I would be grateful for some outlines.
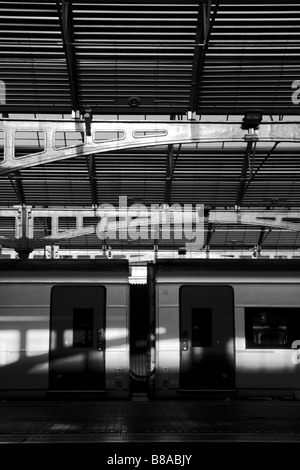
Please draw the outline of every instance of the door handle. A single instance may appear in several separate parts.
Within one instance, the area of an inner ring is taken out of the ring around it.
[[[104,345],[104,331],[103,329],[99,329],[97,333],[97,350],[99,351],[103,351]]]
[[[187,332],[183,332],[182,340],[181,341],[182,345],[182,349],[183,351],[187,351],[189,347],[188,340],[188,334]]]

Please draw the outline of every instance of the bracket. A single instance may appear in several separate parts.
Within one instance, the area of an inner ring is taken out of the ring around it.
[[[240,123],[232,122],[176,121],[91,121],[91,114],[88,110],[85,121],[81,120],[8,120],[0,119],[0,133],[4,138],[4,156],[0,162],[0,174],[6,174],[19,169],[32,167],[38,165],[75,157],[84,156],[123,149],[175,144],[203,143],[216,142],[245,142],[245,135]],[[253,133],[246,135],[253,140],[257,140],[258,136],[260,142],[300,142],[300,127],[299,122],[290,122],[286,121],[261,124],[259,130],[259,134]],[[17,131],[21,132],[44,133],[44,148],[37,149],[35,153],[30,153],[17,157],[15,155],[15,136]],[[65,146],[55,146],[56,133],[65,133],[76,134],[82,136],[81,141],[71,142]]]

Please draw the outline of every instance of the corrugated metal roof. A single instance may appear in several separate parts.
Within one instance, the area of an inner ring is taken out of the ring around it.
[[[109,114],[185,114],[191,107],[199,114],[243,114],[247,106],[263,108],[264,113],[295,114],[295,107],[291,100],[291,83],[300,76],[299,50],[300,44],[300,6],[298,1],[274,2],[225,0],[221,1],[203,1],[156,0],[140,2],[134,1],[73,1],[0,2],[0,61],[1,77],[6,83],[6,104],[0,105],[0,111],[23,112],[70,113],[73,109],[91,107],[94,113]],[[127,101],[133,96],[140,98],[140,105],[131,107]]]
[[[5,85],[5,100],[0,90],[0,112],[21,118],[46,116],[59,117],[69,116],[74,109],[82,112],[89,106],[95,116],[125,119],[135,118],[146,119],[185,119],[188,111],[195,111],[198,119],[242,120],[245,111],[250,108],[262,109],[263,120],[284,119],[291,114],[299,121],[299,107],[292,101],[293,83],[300,78],[300,5],[298,1],[274,2],[225,0],[151,1],[44,1],[0,2],[0,84]],[[174,164],[169,204],[204,204],[213,208],[233,208],[237,203],[246,208],[300,208],[300,192],[299,144],[258,143],[251,173],[242,176],[246,145],[228,143],[173,145]],[[24,169],[0,178],[0,204],[5,207],[20,204],[51,207],[58,206],[89,207],[93,204],[110,203],[116,205],[120,196],[127,196],[129,201],[151,205],[165,202],[167,146],[112,151],[93,156],[93,171],[92,182],[87,157],[78,157]],[[217,225],[210,241],[210,249],[230,246],[235,239],[236,245],[248,247],[256,243],[261,233],[260,228]],[[264,247],[300,247],[298,234],[273,229],[264,239]],[[16,157],[31,149],[37,151],[44,145],[40,135],[27,136],[29,140],[26,145],[20,133]],[[93,246],[96,242],[91,236],[64,242],[66,246],[72,245]],[[64,139],[73,138],[62,133],[59,137],[62,146]],[[11,233],[9,224],[1,228],[4,233]]]

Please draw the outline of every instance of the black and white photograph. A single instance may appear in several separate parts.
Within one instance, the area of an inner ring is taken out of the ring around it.
[[[64,0],[0,1],[0,458],[4,465],[41,469],[59,467],[104,469],[195,469],[275,466],[284,458],[285,465],[296,465],[300,452],[300,2],[295,0],[123,0]]]

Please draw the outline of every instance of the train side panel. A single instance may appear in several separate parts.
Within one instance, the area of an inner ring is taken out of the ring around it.
[[[241,390],[270,389],[295,391],[300,389],[300,369],[293,359],[295,350],[292,346],[293,341],[300,340],[300,330],[297,331],[297,325],[300,326],[300,289],[298,284],[273,284],[265,282],[257,284],[238,284],[234,286],[235,296],[236,349],[236,387]],[[253,344],[253,337],[261,335],[270,330],[273,337],[264,341],[257,337],[257,342]],[[255,316],[249,331],[249,337],[247,342],[247,330],[245,322],[247,315]],[[294,327],[289,323],[292,316]],[[283,335],[280,339],[278,335]]]
[[[50,296],[51,285],[28,284],[11,282],[0,284],[0,390],[15,390],[48,389],[49,355]]]
[[[300,343],[300,263],[261,263],[255,260],[251,263],[219,262],[215,263],[209,260],[207,263],[184,263],[157,262],[155,277],[156,303],[156,397],[173,397],[189,392],[221,390],[240,394],[279,395],[295,396],[299,394],[300,386],[300,357],[296,348]],[[223,316],[231,309],[228,305],[223,310],[221,300],[217,316],[214,312],[218,290],[212,291],[212,301],[211,310],[204,297],[208,286],[226,286],[233,291],[233,322],[232,335],[223,333]],[[180,304],[180,290],[185,287],[197,299],[191,287],[199,291],[198,300],[194,301],[186,297],[185,302],[189,307]],[[233,350],[233,358],[230,353],[228,357],[234,368],[234,380],[229,380],[230,370],[226,365],[229,360],[223,361],[226,367],[220,366],[220,351],[226,355]],[[180,317],[187,314],[189,308],[192,313],[190,323],[193,323],[189,331],[182,330]],[[183,375],[188,369],[190,376],[188,380],[183,380]],[[214,374],[220,378],[214,382],[213,378]],[[208,327],[211,321],[211,332]]]
[[[162,397],[175,395],[176,391],[179,387],[180,349],[179,316],[179,285],[166,284],[161,285],[157,285],[156,302],[156,354],[157,396]]]
[[[129,394],[129,298],[128,265],[120,262],[92,263],[83,266],[81,262],[62,263],[34,261],[18,263],[1,263],[0,268],[0,391],[2,395],[7,391],[18,392],[49,392],[90,390],[88,382],[92,384],[92,389],[105,392],[107,396],[128,398]],[[104,317],[103,328],[99,329],[99,323],[90,324],[90,315],[92,310],[95,319],[99,315]],[[103,385],[98,385],[89,380],[92,373],[96,377],[101,373],[104,377]],[[81,298],[80,292],[95,293],[95,310],[89,298]],[[102,292],[106,302],[103,308],[98,309],[97,297]],[[57,286],[61,289],[58,299],[53,307],[53,291],[57,292]],[[97,371],[99,362],[99,356],[103,357],[103,372]],[[53,323],[55,315],[58,320]]]
[[[129,387],[129,318],[128,306],[129,300],[129,285],[120,285],[111,285],[107,287],[107,300],[106,321],[105,344],[105,353],[106,357],[105,362],[106,366],[106,390],[114,396],[127,396]]]

